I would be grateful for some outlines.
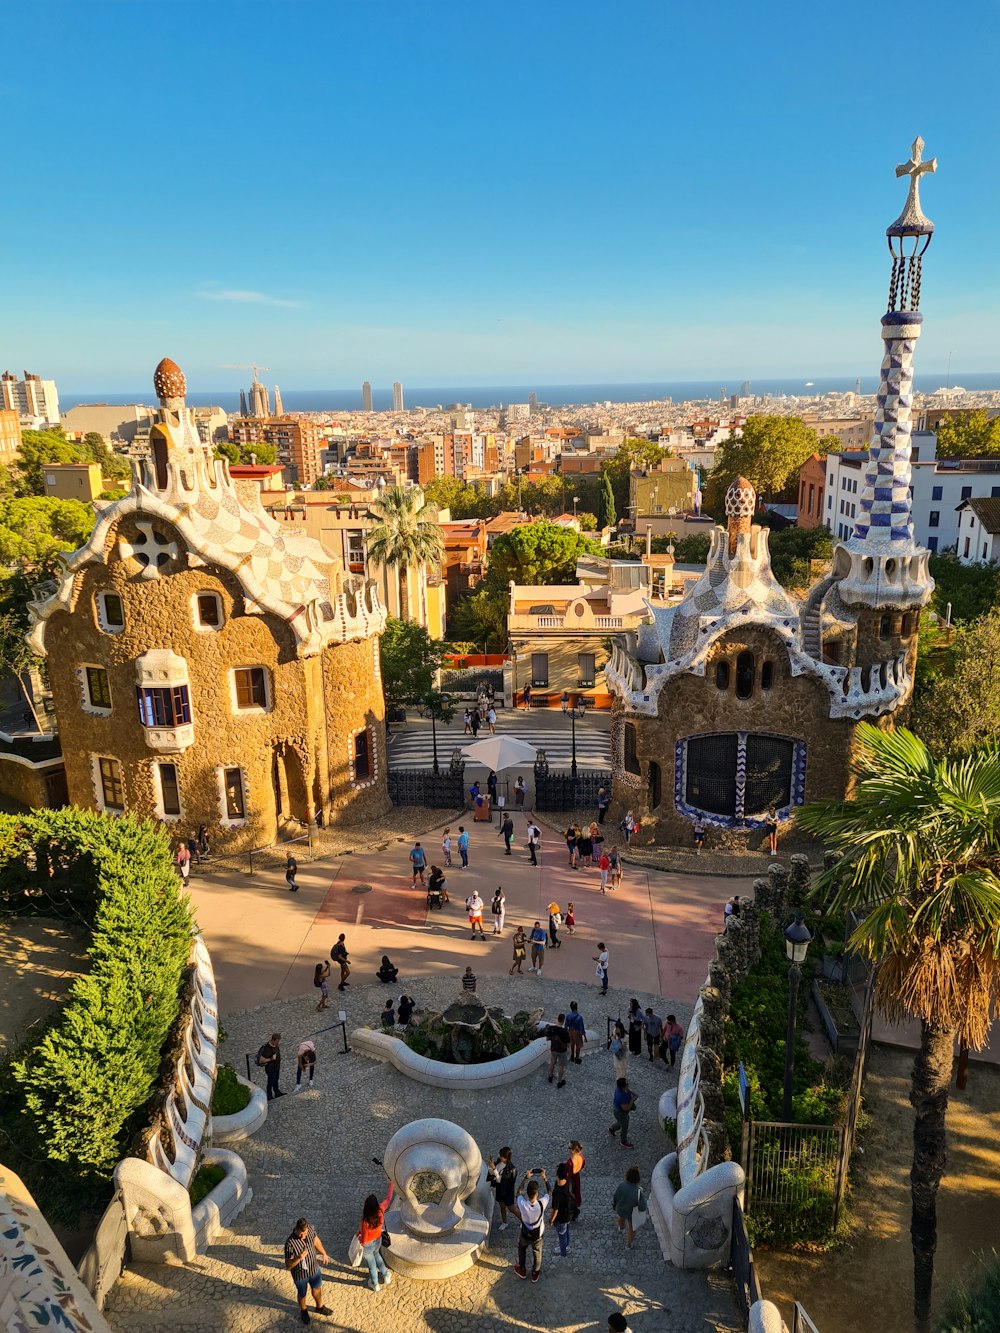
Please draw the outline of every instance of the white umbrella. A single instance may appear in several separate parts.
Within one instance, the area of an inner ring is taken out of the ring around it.
[[[463,747],[462,752],[465,757],[473,762],[478,763],[496,772],[517,765],[533,764],[536,757],[536,747],[510,736],[501,735],[485,738]]]

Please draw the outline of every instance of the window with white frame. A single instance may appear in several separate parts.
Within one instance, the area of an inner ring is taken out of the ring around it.
[[[221,628],[223,623],[223,609],[221,599],[215,592],[198,592],[194,599],[194,615],[196,628],[203,630],[216,630]]]
[[[97,792],[102,808],[106,811],[116,813],[124,813],[125,805],[121,765],[117,759],[107,756],[96,756],[94,762]]]
[[[268,711],[270,707],[270,689],[269,674],[263,666],[234,668],[230,674],[234,706],[237,711]]]
[[[119,594],[111,592],[99,592],[96,597],[96,608],[98,621],[102,629],[108,633],[121,633],[125,626],[125,622],[123,600]]]
[[[85,704],[88,710],[104,713],[110,713],[112,709],[110,686],[108,672],[102,667],[86,665],[82,668]]]

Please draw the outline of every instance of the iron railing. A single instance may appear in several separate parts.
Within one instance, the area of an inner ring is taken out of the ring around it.
[[[747,1325],[751,1306],[762,1298],[758,1276],[744,1216],[738,1196],[734,1196],[731,1235],[730,1263],[737,1301],[745,1326]]]

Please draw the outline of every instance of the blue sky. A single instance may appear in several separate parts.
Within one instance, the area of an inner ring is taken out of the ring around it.
[[[54,376],[68,392],[143,389],[159,356],[173,355],[199,390],[234,386],[247,378],[223,364],[260,361],[283,388],[373,384],[454,385],[875,373],[888,269],[883,231],[906,197],[892,175],[918,131],[941,166],[923,185],[924,208],[939,230],[925,265],[921,369],[1000,370],[995,3],[944,6],[917,0],[896,11],[850,0],[833,5],[536,0],[487,5],[420,0],[292,2],[37,0],[22,13],[32,41],[9,44],[0,80],[6,196],[0,219],[5,265],[0,363]]]

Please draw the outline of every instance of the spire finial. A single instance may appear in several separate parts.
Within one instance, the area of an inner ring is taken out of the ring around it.
[[[909,176],[909,191],[902,213],[887,229],[887,237],[900,236],[931,235],[935,225],[923,214],[919,196],[919,181],[923,174],[936,172],[937,164],[936,157],[924,162],[923,158],[924,140],[918,135],[911,147],[911,155],[907,162],[896,166],[895,173],[897,178]]]

